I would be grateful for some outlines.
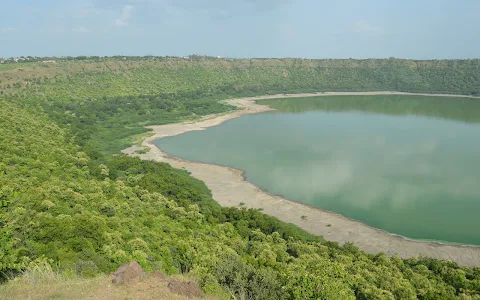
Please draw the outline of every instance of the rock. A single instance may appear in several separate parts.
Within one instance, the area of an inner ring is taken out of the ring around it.
[[[202,293],[200,289],[196,283],[194,282],[186,282],[172,281],[168,283],[168,287],[172,293],[189,297],[202,297]]]
[[[165,280],[166,278],[165,274],[161,273],[163,272],[157,271],[152,272],[150,275],[152,278],[162,279],[160,280]]]
[[[136,261],[129,262],[131,263],[121,265],[115,273],[113,273],[114,279],[113,277],[112,283],[119,285],[120,284],[131,284],[137,282],[142,275],[143,271],[141,267]]]

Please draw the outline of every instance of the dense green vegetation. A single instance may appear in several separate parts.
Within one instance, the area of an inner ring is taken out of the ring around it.
[[[108,98],[104,97],[96,100],[87,99],[83,100],[53,101],[38,100],[30,103],[34,105],[40,105],[45,112],[58,124],[69,127],[71,134],[75,137],[74,142],[79,145],[92,157],[97,158],[103,155],[110,155],[116,153],[132,144],[132,136],[148,132],[144,126],[153,125],[158,125],[177,122],[187,119],[195,119],[196,117],[235,109],[235,107],[225,105],[211,99],[198,99],[181,95],[175,96],[162,94],[153,96],[123,97]],[[97,151],[96,154],[90,151]]]
[[[59,61],[55,64],[31,63],[19,63],[19,68],[11,68],[16,64],[7,64],[8,69],[0,73],[0,94],[27,96],[31,98],[64,100],[73,99],[97,99],[103,96],[113,97],[134,95],[185,94],[204,96],[224,96],[271,93],[318,91],[364,91],[389,90],[415,92],[461,94],[471,95],[480,94],[480,60],[457,60],[419,61],[396,59],[334,60],[276,59],[246,59],[232,60],[203,57],[179,58],[153,57],[131,59],[107,58],[88,59],[77,61]]]
[[[146,270],[160,269],[168,273],[189,272],[198,277],[205,291],[215,293],[227,290],[236,295],[261,299],[282,298],[366,299],[391,298],[413,299],[418,296],[424,299],[447,299],[462,294],[478,294],[480,287],[480,269],[461,268],[453,263],[427,259],[408,259],[390,258],[383,254],[369,256],[350,245],[342,247],[316,238],[298,229],[255,211],[219,207],[203,183],[190,177],[186,171],[173,169],[169,165],[143,161],[119,155],[106,165],[98,165],[99,173],[89,167],[89,157],[77,146],[67,141],[67,132],[51,122],[45,114],[31,112],[15,104],[3,102],[0,109],[0,148],[2,155],[0,178],[2,209],[2,246],[0,267],[3,274],[22,270],[30,261],[44,257],[52,259],[62,268],[72,270],[87,276],[112,270],[121,264],[135,258]]]
[[[375,96],[328,96],[310,97],[290,99],[269,99],[257,101],[258,103],[270,106],[280,111],[295,112],[300,112],[316,110],[327,111],[360,111],[368,113],[375,113],[397,115],[417,115],[456,120],[465,122],[480,123],[480,103],[479,99],[462,97],[432,97],[428,99],[422,96],[381,95]]]
[[[0,101],[0,278],[17,275],[32,262],[50,260],[62,270],[88,276],[112,271],[120,264],[135,259],[147,270],[161,270],[169,274],[186,273],[196,276],[205,292],[240,299],[432,299],[476,298],[480,297],[480,268],[461,267],[450,262],[424,258],[402,259],[381,254],[369,255],[349,244],[342,247],[309,234],[290,224],[286,224],[255,210],[219,207],[207,187],[184,171],[175,169],[166,164],[144,161],[124,156],[110,156],[131,140],[132,135],[144,132],[143,125],[168,123],[233,109],[213,101],[221,97],[272,92],[338,89],[353,90],[385,89],[472,94],[478,92],[479,60],[424,62],[397,60],[334,61],[282,60],[218,60],[210,59],[147,58],[135,60],[90,60],[60,62],[55,65],[22,62],[22,70],[1,66],[0,87],[3,97]],[[410,71],[418,75],[412,80]]]

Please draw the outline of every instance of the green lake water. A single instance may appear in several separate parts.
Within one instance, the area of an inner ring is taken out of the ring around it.
[[[270,193],[281,195],[288,199],[338,213],[391,233],[414,239],[431,240],[480,245],[480,99],[409,96],[330,96],[310,98],[259,101],[278,109],[278,111],[243,116],[215,127],[158,140],[154,143],[170,154],[189,160],[229,166],[245,171],[248,180]]]

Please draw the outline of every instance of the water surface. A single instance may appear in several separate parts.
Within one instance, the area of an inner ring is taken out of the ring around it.
[[[244,116],[215,127],[158,140],[154,143],[170,154],[189,160],[218,164],[244,170],[248,180],[265,190],[292,200],[335,212],[389,232],[414,239],[432,240],[471,244],[480,244],[480,142],[480,109],[478,100],[411,96],[330,96],[305,99],[288,99],[261,101],[277,107],[279,111]]]

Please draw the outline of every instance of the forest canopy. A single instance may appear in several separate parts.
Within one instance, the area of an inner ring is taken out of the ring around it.
[[[116,154],[134,140],[135,135],[145,133],[144,125],[170,123],[235,109],[217,101],[222,98],[249,94],[333,90],[388,90],[469,94],[479,94],[479,60],[443,61],[371,60],[322,60],[276,59],[228,60],[200,57],[192,59],[174,58],[150,59],[90,59],[60,61],[53,66],[38,62],[0,65],[0,205],[0,278],[5,279],[19,274],[34,261],[49,261],[60,269],[87,277],[112,271],[120,264],[136,259],[146,271],[159,270],[168,274],[189,274],[197,278],[204,292],[225,297],[268,299],[471,299],[480,297],[480,267],[468,268],[451,262],[425,258],[402,259],[381,254],[370,255],[349,244],[342,246],[312,235],[291,224],[284,223],[257,210],[219,207],[204,183],[190,176],[187,171],[175,169],[169,165]]]
[[[74,99],[97,99],[103,96],[107,97],[169,94],[187,97],[200,96],[210,97],[304,92],[313,91],[393,91],[474,95],[480,94],[480,59],[452,60],[439,60],[371,59],[358,60],[350,59],[332,59],[320,60],[298,59],[222,59],[197,56],[192,56],[185,58],[161,57],[126,58],[122,57],[104,58],[87,58],[80,60],[70,60],[60,59],[54,64],[46,64],[41,62],[17,63],[0,65],[0,94],[27,96],[31,98],[63,100]]]

